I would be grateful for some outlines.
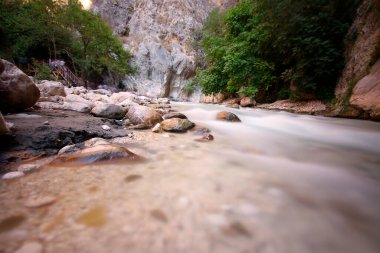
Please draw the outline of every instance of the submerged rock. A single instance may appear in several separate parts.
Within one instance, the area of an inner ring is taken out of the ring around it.
[[[129,110],[127,114],[127,116],[131,122],[132,123],[137,125],[139,124],[143,124],[151,127],[152,126],[162,121],[162,118],[160,114],[155,110],[146,106],[134,105]]]
[[[169,119],[167,119],[161,122],[162,129],[165,131],[172,132],[184,132],[194,127],[195,125],[195,124],[187,119],[173,118]]]
[[[121,160],[136,161],[141,161],[142,159],[141,157],[133,153],[126,148],[114,145],[109,144],[107,145],[98,145],[81,150],[70,154],[62,154],[58,157],[59,161],[69,163],[75,165],[82,165],[105,161],[116,160],[123,159]]]
[[[234,114],[230,112],[222,111],[217,114],[217,119],[220,120],[235,122],[240,122],[241,120]]]
[[[31,79],[23,72],[14,65],[6,60],[0,59],[0,110],[3,112],[14,112],[21,111],[28,108],[32,107],[38,100],[40,96],[40,91]]]

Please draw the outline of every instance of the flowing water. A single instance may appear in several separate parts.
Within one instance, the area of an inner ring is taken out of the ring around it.
[[[172,252],[259,253],[341,253],[380,253],[380,124],[375,122],[309,116],[261,110],[245,110],[227,109],[240,117],[241,123],[215,121],[216,112],[226,110],[223,106],[176,103],[174,107],[185,114],[195,123],[210,129],[216,140],[204,143],[194,141],[197,137],[193,133],[179,134],[154,134],[147,131],[136,134],[136,141],[120,138],[113,140],[133,152],[146,158],[144,163],[125,163],[95,164],[79,167],[49,166],[21,178],[0,183],[0,252],[13,252],[27,242],[36,242],[43,247],[44,252],[60,253],[67,252],[133,252],[168,253]],[[30,205],[30,199],[50,200],[46,204],[34,207]]]

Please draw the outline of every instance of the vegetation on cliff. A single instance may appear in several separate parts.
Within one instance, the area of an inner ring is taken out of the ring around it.
[[[111,30],[100,16],[84,10],[79,2],[74,0],[66,1],[42,0],[25,1],[17,0],[12,1],[0,0],[0,33],[1,37],[0,48],[0,57],[13,61],[22,66],[31,63],[31,59],[35,59],[34,64],[37,74],[44,75],[48,74],[43,66],[42,61],[59,58],[64,59],[73,70],[84,79],[99,79],[105,75],[110,75],[117,80],[122,76],[133,72],[134,70],[129,63],[131,55],[128,51],[124,50],[118,38],[113,35]]]
[[[207,67],[197,71],[197,75],[193,82],[199,83],[205,93],[220,92],[227,92],[232,93],[243,92],[253,97],[260,93],[265,94],[267,99],[284,98],[302,98],[306,96],[316,97],[322,99],[330,99],[334,97],[334,90],[337,79],[344,65],[344,39],[359,4],[360,0],[268,0],[246,0],[225,12],[217,10],[211,12],[202,30],[201,36],[193,43],[196,48],[200,47],[204,50]]]

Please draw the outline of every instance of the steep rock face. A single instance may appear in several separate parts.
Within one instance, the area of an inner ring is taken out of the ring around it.
[[[138,66],[139,72],[135,77],[129,77],[124,80],[125,85],[143,95],[165,97],[171,96],[176,99],[187,99],[183,88],[190,78],[195,75],[195,53],[191,47],[191,33],[202,25],[208,14],[214,7],[229,7],[231,1],[225,0],[109,0],[105,1],[93,0],[93,10],[105,18],[116,33],[120,35],[126,48],[134,54],[134,64]],[[199,91],[196,99],[199,100]]]
[[[336,95],[338,103],[336,110],[336,113],[342,116],[355,117],[366,117],[374,114],[367,109],[376,106],[367,104],[376,102],[368,97],[368,99],[364,98],[372,93],[361,93],[361,101],[367,101],[365,106],[363,108],[361,103],[353,102],[358,100],[356,93],[356,98],[350,99],[352,91],[367,90],[362,81],[360,89],[355,87],[361,82],[357,82],[364,78],[370,71],[371,67],[376,61],[379,56],[380,46],[380,15],[378,14],[380,11],[380,2],[373,0],[364,0],[362,4],[358,9],[357,16],[347,36],[346,65],[336,89]],[[366,85],[374,85],[369,82],[365,82]]]

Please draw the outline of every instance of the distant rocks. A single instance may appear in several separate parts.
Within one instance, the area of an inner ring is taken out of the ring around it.
[[[284,100],[280,100],[270,104],[266,104],[258,105],[257,108],[275,110],[281,110],[285,111],[298,113],[313,114],[322,114],[329,110],[328,106],[321,101],[317,100],[307,101],[298,101]]]
[[[245,107],[249,107],[256,106],[256,102],[253,98],[249,97],[243,97],[240,101],[240,106]]]
[[[0,59],[0,110],[3,112],[15,112],[23,110],[32,107],[36,103],[40,96],[40,91],[31,79],[23,72],[14,65],[6,60]]]
[[[233,113],[225,111],[223,111],[218,113],[217,114],[217,120],[220,120],[234,122],[240,122],[241,120]]]
[[[167,119],[161,122],[161,126],[164,131],[171,132],[185,132],[189,129],[193,128],[195,125],[195,124],[187,119],[175,118],[169,118],[171,119]]]

